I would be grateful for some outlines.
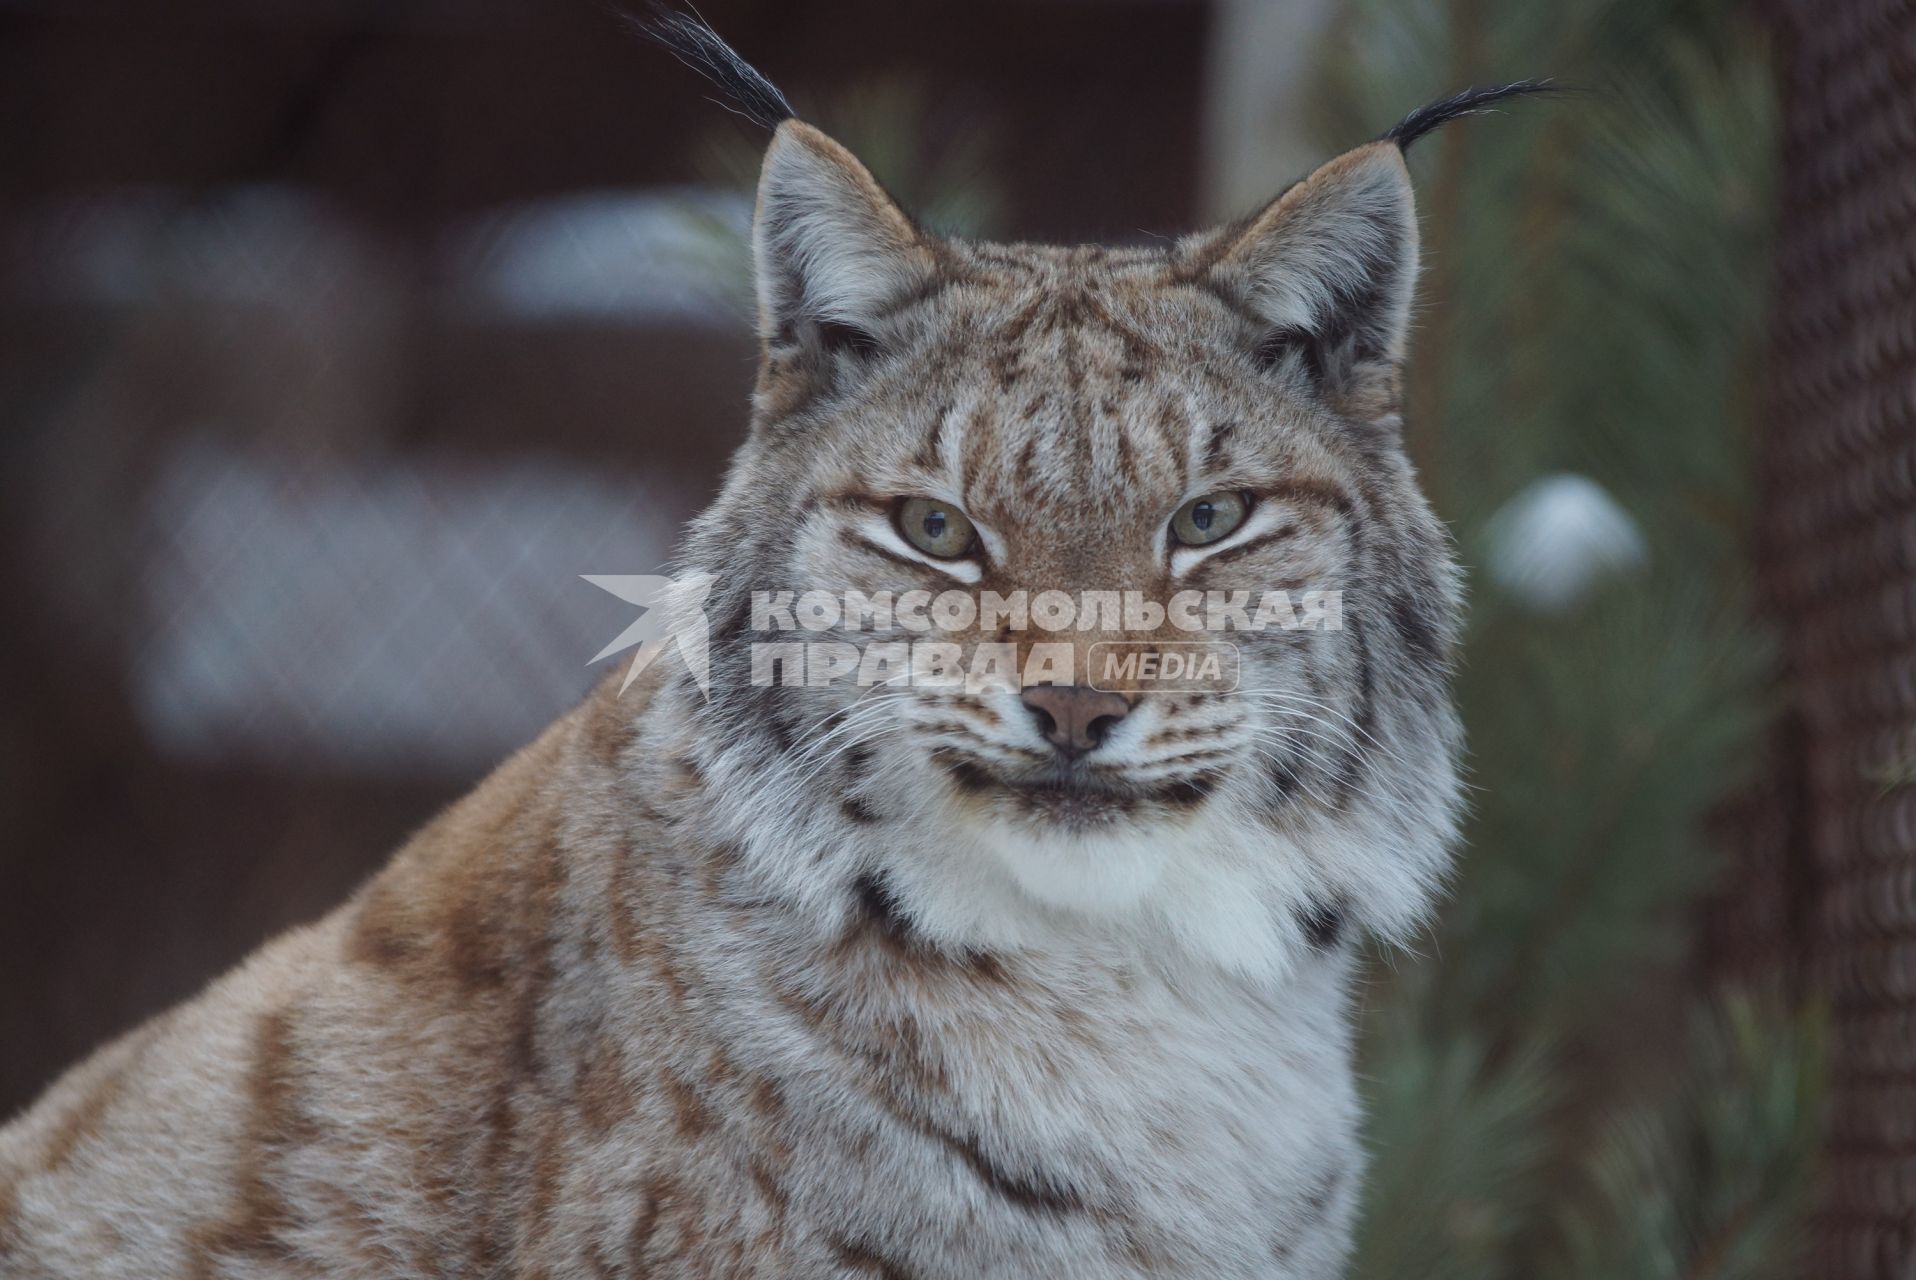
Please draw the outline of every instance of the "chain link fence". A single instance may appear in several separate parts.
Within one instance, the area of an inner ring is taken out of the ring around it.
[[[1813,1274],[1821,1280],[1898,1280],[1916,1273],[1916,793],[1916,5],[1906,0],[1781,0],[1777,46],[1787,98],[1782,224],[1757,546],[1762,602],[1784,638],[1787,705],[1771,751],[1770,783],[1730,825],[1737,856],[1732,890],[1715,923],[1719,964],[1745,973],[1784,971],[1832,1012],[1832,1098]]]

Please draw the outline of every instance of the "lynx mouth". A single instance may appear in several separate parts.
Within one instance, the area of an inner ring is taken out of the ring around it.
[[[1074,761],[1039,771],[1009,775],[978,758],[946,748],[933,757],[962,796],[989,803],[995,801],[1021,817],[1076,828],[1104,825],[1126,818],[1189,812],[1203,805],[1223,779],[1221,773],[1208,771],[1170,779],[1153,778],[1146,783],[1127,778],[1122,770],[1092,767]]]

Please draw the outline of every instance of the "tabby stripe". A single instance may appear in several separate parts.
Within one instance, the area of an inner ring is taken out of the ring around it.
[[[1271,1254],[1276,1262],[1283,1263],[1290,1259],[1306,1234],[1323,1223],[1346,1172],[1343,1166],[1337,1166],[1323,1173],[1304,1199],[1301,1213],[1271,1244]]]
[[[882,815],[861,797],[845,792],[838,792],[839,811],[851,821],[860,825],[873,825],[882,822]]]
[[[1338,903],[1313,901],[1295,911],[1296,922],[1311,947],[1321,952],[1330,950],[1341,940],[1346,922],[1345,909]]]
[[[896,895],[882,873],[871,872],[857,877],[852,886],[854,900],[865,922],[889,945],[895,948],[910,947],[911,925],[904,915]]]
[[[861,489],[818,494],[807,501],[818,507],[857,517],[875,514],[889,515],[893,506],[892,500],[876,498]],[[740,599],[749,605],[747,598],[741,595]],[[935,430],[934,439],[938,436]]]
[[[975,1139],[944,1130],[891,1093],[867,1088],[864,1095],[902,1126],[951,1152],[991,1193],[1029,1213],[1057,1218],[1090,1210],[1074,1190],[1052,1183],[1049,1179],[1021,1177],[1004,1170],[989,1157]],[[806,996],[786,990],[780,1000],[800,1014],[803,1021],[821,1031],[829,1025],[828,1015],[810,1004]],[[884,1051],[875,1045],[864,1053],[847,1055],[896,1070],[900,1064],[885,1060]]]
[[[868,310],[867,315],[875,321],[889,321],[910,310],[937,298],[961,282],[952,276],[935,275],[926,279],[905,293]]]
[[[1021,486],[1020,494],[1027,503],[1036,503],[1041,496],[1034,483],[1039,477],[1036,459],[1039,437],[1034,433],[1026,437],[1013,472],[1018,478]]]
[[[866,537],[861,533],[854,532],[851,536],[853,540],[865,548],[895,563],[906,566],[915,571],[921,572],[930,567],[923,561],[904,555]]]
[[[943,462],[943,444],[947,421],[954,409],[950,404],[944,404],[934,414],[931,431],[914,456],[914,462],[929,471],[939,470]]]
[[[1372,655],[1365,628],[1360,618],[1353,613],[1346,621],[1346,626],[1357,646],[1359,687],[1359,702],[1355,718],[1357,733],[1343,754],[1343,759],[1336,785],[1338,790],[1337,801],[1340,808],[1347,807],[1355,796],[1364,772],[1364,744],[1374,741],[1375,717],[1375,679]]]
[[[1221,469],[1225,444],[1240,424],[1233,420],[1217,424],[1212,427],[1204,454],[1204,466],[1206,471],[1215,473]]]
[[[1276,789],[1279,805],[1285,805],[1294,802],[1302,788],[1300,769],[1302,762],[1298,748],[1293,745],[1285,758],[1272,757],[1266,765],[1267,773]]]
[[[588,1244],[585,1259],[590,1268],[595,1280],[617,1280],[617,1275],[597,1240]]]
[[[921,1132],[943,1144],[966,1164],[981,1183],[1002,1198],[1029,1212],[1058,1216],[1085,1211],[1087,1206],[1075,1192],[1046,1181],[1029,1180],[1010,1174],[992,1161],[975,1140],[941,1130],[928,1121],[920,1121]]]
[[[652,1239],[656,1232],[661,1214],[676,1196],[676,1188],[670,1180],[660,1175],[646,1179],[641,1188],[643,1203],[632,1224],[626,1242],[626,1269],[632,1276],[645,1276],[652,1273],[647,1259]]]
[[[1199,290],[1224,306],[1249,326],[1260,331],[1270,330],[1274,327],[1271,318],[1263,313],[1233,290],[1215,281],[1208,279],[1195,284]]]
[[[1190,766],[1202,763],[1225,762],[1232,758],[1233,752],[1217,748],[1205,747],[1145,762],[1144,767],[1160,769],[1175,765]],[[1154,741],[1146,744],[1147,747],[1164,745]]]
[[[820,1033],[822,1041],[859,1067],[852,1077],[865,1084],[864,1095],[901,1126],[948,1150],[992,1193],[1027,1212],[1057,1217],[1088,1210],[1076,1192],[1043,1176],[1021,1176],[1005,1170],[990,1157],[975,1138],[946,1130],[934,1122],[917,1100],[877,1085],[886,1079],[916,1079],[921,1093],[937,1093],[943,1084],[941,1067],[912,1059],[911,1044],[845,1043],[836,1010],[818,1007],[813,996],[780,984],[779,999],[807,1026]],[[915,956],[978,980],[1004,981],[1003,971],[990,956],[974,956],[962,964],[945,960],[941,953],[912,945],[909,922],[902,919],[889,887],[879,876],[865,876],[852,886],[861,918],[845,941],[854,940],[859,931],[873,931],[893,955]]]
[[[916,726],[917,731],[926,735],[942,734],[954,736],[964,741],[976,741],[977,736],[970,726],[956,721],[921,721]]]
[[[1030,275],[1032,265],[1025,259],[1001,249],[981,244],[966,245],[966,251],[973,260],[995,266],[1010,269],[1021,276]]]
[[[1332,482],[1300,478],[1292,478],[1275,485],[1270,492],[1270,496],[1283,500],[1330,507],[1346,519],[1354,518],[1356,504],[1350,493]]]
[[[1390,619],[1405,647],[1417,662],[1426,669],[1441,667],[1445,657],[1434,623],[1423,611],[1418,608],[1408,594],[1400,591],[1390,596],[1389,607]],[[1435,594],[1434,586],[1426,583],[1426,589]]]
[[[992,789],[996,785],[988,769],[976,758],[948,747],[939,747],[933,753],[933,760],[949,774],[960,788],[968,792],[977,793]]]
[[[1192,808],[1208,799],[1222,780],[1222,775],[1215,772],[1202,772],[1185,779],[1158,787],[1150,793],[1150,798],[1167,805],[1180,808]]]
[[[1107,413],[1112,418],[1116,437],[1116,459],[1119,472],[1126,484],[1135,487],[1138,483],[1140,476],[1135,456],[1135,447],[1131,441],[1129,432],[1124,429],[1122,423],[1116,422],[1116,413]]]
[[[978,488],[979,474],[985,459],[997,449],[997,421],[991,406],[986,405],[973,416],[966,429],[967,447],[961,452],[960,500],[968,499]]]
[[[1174,402],[1166,404],[1159,418],[1162,424],[1166,443],[1177,457],[1181,487],[1188,489],[1194,482],[1196,460],[1192,446],[1193,425],[1181,406]]]
[[[790,1204],[789,1196],[774,1170],[769,1167],[760,1156],[748,1157],[748,1172],[764,1201],[774,1217],[782,1221],[786,1216]]]
[[[55,1172],[65,1166],[81,1143],[98,1129],[106,1113],[123,1091],[134,1066],[142,1060],[149,1034],[142,1034],[137,1044],[129,1047],[122,1057],[64,1117],[52,1136],[44,1153],[43,1166],[45,1172]]]
[[[1288,522],[1262,534],[1212,552],[1205,556],[1202,565],[1207,571],[1214,567],[1243,557],[1261,549],[1268,545],[1294,536],[1296,532],[1296,525]]]
[[[663,1072],[663,1082],[673,1110],[675,1123],[679,1136],[689,1141],[694,1141],[717,1127],[718,1118],[699,1095],[695,1087],[672,1070],[668,1069]]]
[[[1113,313],[1106,305],[1102,295],[1087,292],[1083,297],[1084,306],[1090,318],[1118,338],[1125,349],[1125,362],[1132,364],[1142,364],[1166,356],[1162,347],[1137,329],[1133,324]]]
[[[17,1242],[20,1238],[14,1227],[18,1214],[18,1182],[14,1180],[0,1182],[0,1255],[10,1246],[10,1242]]]
[[[251,1061],[246,1076],[247,1120],[239,1142],[233,1188],[237,1213],[228,1219],[200,1226],[188,1234],[195,1274],[214,1275],[220,1258],[236,1256],[292,1264],[297,1259],[280,1237],[282,1231],[298,1225],[301,1219],[282,1194],[272,1166],[282,1151],[311,1143],[317,1136],[317,1124],[300,1109],[295,1073],[294,1013],[282,1007],[260,1015],[254,1029]]]
[[[876,1276],[883,1280],[912,1280],[912,1273],[897,1262],[880,1254],[871,1245],[836,1235],[826,1237],[826,1241],[840,1262],[859,1271]]]

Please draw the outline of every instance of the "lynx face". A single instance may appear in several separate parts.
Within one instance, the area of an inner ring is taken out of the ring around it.
[[[1236,966],[1268,974],[1351,919],[1389,931],[1415,921],[1440,870],[1452,823],[1454,728],[1443,681],[1456,610],[1453,563],[1399,448],[1396,388],[1417,257],[1410,187],[1398,146],[1380,142],[1339,157],[1247,222],[1160,248],[1112,249],[969,244],[940,239],[914,225],[841,146],[797,121],[781,125],[765,164],[755,233],[763,351],[753,430],[719,501],[697,524],[688,561],[715,576],[713,685],[700,764],[756,798],[735,838],[821,894],[851,875],[877,881],[913,926],[952,946],[1029,942],[1056,930],[1174,938]],[[828,630],[768,635],[760,599],[936,598],[930,632],[813,613]],[[1220,679],[1168,693],[1110,662],[1110,654],[1168,649],[1205,645],[1230,664]],[[1335,601],[1310,627],[1185,631],[1150,614],[1183,599],[1181,619],[1230,627],[1229,602],[1252,609],[1280,589],[1289,601]],[[929,640],[955,646],[962,683],[923,680],[873,649]],[[958,605],[1049,592],[1080,606],[1065,629]],[[774,641],[806,644],[805,682],[765,662],[753,649]],[[825,845],[829,867],[785,851]]]

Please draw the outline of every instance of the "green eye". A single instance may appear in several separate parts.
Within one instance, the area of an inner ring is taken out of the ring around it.
[[[928,555],[942,559],[951,559],[963,556],[974,550],[977,540],[975,528],[965,514],[955,505],[928,498],[905,498],[898,506],[896,517],[899,532],[912,545]]]
[[[1171,523],[1171,532],[1175,541],[1184,545],[1199,546],[1220,541],[1238,528],[1250,510],[1250,496],[1241,492],[1220,491],[1201,496],[1187,503],[1174,514]]]

